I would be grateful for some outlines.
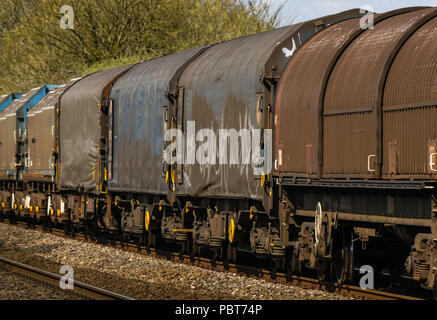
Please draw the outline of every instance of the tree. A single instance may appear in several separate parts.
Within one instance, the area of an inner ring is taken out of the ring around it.
[[[271,3],[260,0],[69,0],[74,10],[74,29],[66,30],[60,28],[60,8],[65,4],[65,0],[5,0],[5,4],[0,7],[0,62],[3,67],[0,71],[0,92],[23,91],[44,83],[64,83],[70,79],[101,68],[108,68],[135,62],[196,47],[215,43],[268,30],[278,26],[280,7],[276,12],[271,12]]]

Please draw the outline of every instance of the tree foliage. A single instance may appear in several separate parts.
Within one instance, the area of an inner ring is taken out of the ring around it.
[[[273,12],[269,1],[261,0],[68,0],[32,0],[3,0],[0,9],[0,92],[23,91],[43,83],[63,83],[70,79],[101,68],[107,68],[139,61],[196,47],[215,43],[268,30],[278,26],[280,8]],[[74,9],[74,29],[65,30],[60,27],[61,14],[59,9],[67,3]]]

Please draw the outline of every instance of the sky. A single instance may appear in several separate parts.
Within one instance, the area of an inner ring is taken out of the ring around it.
[[[354,8],[360,8],[364,6],[371,6],[374,12],[378,13],[393,10],[399,8],[415,6],[437,6],[437,0],[287,0],[271,0],[274,7],[276,7],[282,3],[287,2],[282,12],[282,21],[281,25],[288,25],[294,22],[299,22],[316,18]]]

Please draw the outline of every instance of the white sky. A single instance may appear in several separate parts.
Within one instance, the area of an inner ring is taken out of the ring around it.
[[[285,2],[286,4],[282,12],[282,25],[287,25],[293,23],[292,19],[294,18],[294,22],[299,22],[339,12],[354,8],[359,8],[367,5],[372,7],[374,12],[378,13],[393,10],[399,8],[415,6],[437,6],[437,0],[287,0],[271,0],[275,8],[280,4]]]

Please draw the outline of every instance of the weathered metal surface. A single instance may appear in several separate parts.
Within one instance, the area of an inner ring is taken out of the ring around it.
[[[381,147],[382,131],[381,110],[382,90],[386,73],[398,45],[402,40],[405,33],[434,9],[428,8],[394,16],[377,23],[374,28],[363,33],[350,44],[338,61],[328,82],[324,104],[324,176],[341,177],[378,178],[380,174],[380,167],[382,163],[382,151]]]
[[[55,85],[47,85],[42,87],[34,96],[19,109],[17,111],[17,124],[18,140],[16,152],[17,154],[17,160],[18,180],[22,180],[23,174],[26,171],[28,151],[28,140],[27,115],[30,110],[43,99],[46,95],[60,87]]]
[[[75,81],[69,83],[61,86],[48,94],[34,107],[27,113],[27,154],[26,167],[23,176],[23,180],[34,180],[46,177],[53,178],[55,173],[54,160],[56,124],[55,122],[56,106],[62,93],[66,91]]]
[[[23,138],[23,132],[17,132],[17,119],[16,114],[18,110],[27,104],[29,104],[42,88],[38,87],[31,90],[20,98],[14,101],[0,113],[0,179],[15,179],[17,171],[16,168],[16,163],[17,139]]]
[[[65,92],[60,99],[60,161],[59,184],[61,188],[67,188],[71,190],[99,193],[100,177],[100,165],[99,161],[101,132],[100,115],[101,117],[100,107],[108,89],[117,78],[133,66],[124,66],[95,73],[84,78],[77,82]]]
[[[16,148],[14,136],[14,132],[16,131],[16,125],[15,116],[5,117],[0,118],[0,179],[7,178],[8,172],[14,175],[15,171],[14,167],[15,165],[15,152]]]
[[[352,9],[336,14],[326,16],[303,22],[297,27],[296,31],[291,34],[284,39],[281,44],[276,46],[265,64],[265,76],[268,78],[280,78],[284,66],[285,66],[296,51],[291,52],[294,47],[297,51],[309,39],[315,34],[332,25],[342,21],[361,17],[367,13],[358,9]],[[289,52],[285,51],[284,49],[291,51]],[[268,98],[266,101],[270,101]]]
[[[437,65],[435,54],[437,45],[435,39],[437,32],[437,19],[434,18],[416,31],[402,48],[396,58],[392,66],[388,77],[384,95],[384,108],[395,108],[437,105],[436,76]]]
[[[437,137],[437,41],[437,17],[425,24],[412,35],[401,49],[393,63],[387,78],[384,95],[383,115],[384,131],[383,143],[385,156],[384,160],[383,173],[388,178],[429,178],[437,174],[437,147],[434,142]],[[389,167],[386,156],[390,156],[390,147],[395,141],[398,145],[396,155],[396,171]]]
[[[327,83],[337,60],[348,47],[352,41],[365,31],[360,25],[361,19],[354,19],[332,25],[314,36],[298,50],[285,69],[280,81],[277,93],[275,112],[276,131],[275,146],[276,170],[281,174],[298,176],[321,177],[323,162],[323,120],[321,116],[322,112]],[[374,24],[394,16],[424,8],[405,8],[381,14],[374,15]],[[289,123],[296,123],[296,125],[289,125]]]
[[[14,100],[18,99],[23,95],[21,94],[16,93],[12,93],[8,95],[4,95],[0,96],[0,113],[8,107]]]
[[[319,173],[319,135],[321,115],[321,107],[324,91],[324,83],[330,70],[330,66],[341,49],[355,34],[360,28],[360,19],[351,19],[331,26],[315,35],[306,43],[300,49],[291,60],[284,71],[278,87],[275,109],[276,129],[276,150],[277,168],[279,172],[295,173],[297,175],[311,175]]]
[[[245,37],[218,44],[210,48],[190,65],[182,75],[179,86],[184,88],[184,125],[189,121],[195,121],[195,132],[201,129],[212,129],[218,141],[205,141],[208,146],[218,145],[219,129],[234,129],[238,132],[242,129],[260,129],[262,125],[262,115],[256,105],[263,107],[257,97],[261,97],[264,88],[260,78],[264,71],[265,63],[277,43],[287,35],[295,31],[298,26],[290,26],[252,36]],[[216,164],[210,164],[199,165],[196,158],[196,164],[184,164],[183,169],[183,185],[178,186],[176,192],[181,195],[223,197],[261,199],[263,195],[259,180],[255,180],[252,164],[242,164],[244,159],[252,154],[242,154],[242,148],[239,144],[238,164],[233,165],[225,164],[219,164],[219,154],[213,155],[212,159]],[[196,150],[189,149],[186,154],[193,154]],[[227,162],[231,161],[228,154]]]
[[[432,191],[427,190],[373,189],[358,189],[351,187],[346,189],[314,187],[308,190],[297,187],[287,187],[286,191],[290,198],[290,201],[295,205],[296,213],[299,215],[306,213],[314,215],[317,203],[320,202],[324,212],[337,212],[339,215],[339,219],[354,221],[401,224],[408,225],[419,225],[426,226],[430,225],[431,199]]]
[[[174,92],[176,79],[186,64],[203,52],[204,48],[194,49],[144,62],[137,65],[124,75],[114,84],[110,96],[113,101],[113,149],[110,158],[112,158],[112,170],[109,181],[109,191],[121,191],[140,192],[152,194],[166,194],[168,190],[163,176],[164,118],[164,106],[170,106],[167,97],[167,92]]]
[[[408,108],[401,110],[386,110],[383,115],[384,119],[384,151],[388,152],[385,157],[383,172],[389,178],[406,178],[417,177],[430,178],[431,174],[437,174],[437,165],[432,165],[432,171],[430,164],[437,163],[437,157],[434,155],[437,151],[429,142],[437,138],[437,106],[428,106],[419,108]],[[393,152],[390,146],[396,142],[397,147]],[[389,167],[389,157],[392,157],[393,166]]]
[[[338,212],[338,219],[347,221],[368,223],[387,224],[403,225],[408,226],[427,227],[431,227],[431,221],[428,219],[404,218],[393,217],[389,217],[382,215],[376,215],[358,214],[350,213]],[[306,210],[308,211],[298,209],[295,213],[299,216],[314,217],[314,210]]]
[[[1,96],[0,97],[0,105],[4,103],[7,99],[9,96],[10,95],[3,95]]]
[[[372,170],[376,170],[375,163],[376,153],[375,155],[376,145],[376,133],[374,129],[374,122],[372,112],[364,112],[362,113],[353,113],[345,114],[329,117],[324,116],[324,161],[323,172],[325,177],[348,177],[359,178],[373,176]]]

